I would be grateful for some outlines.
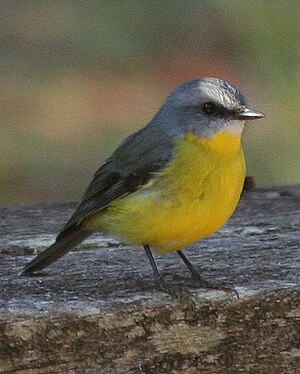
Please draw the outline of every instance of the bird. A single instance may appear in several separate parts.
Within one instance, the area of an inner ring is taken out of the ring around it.
[[[201,273],[190,261],[182,251],[185,247],[211,235],[226,223],[235,210],[240,198],[246,174],[246,165],[241,140],[246,121],[263,118],[264,114],[247,106],[243,92],[225,80],[209,77],[197,79],[183,84],[168,96],[160,109],[146,126],[126,138],[98,169],[76,209],[64,226],[53,244],[26,265],[21,275],[30,275],[42,270],[60,258],[95,232],[102,232],[119,238],[129,244],[143,247],[151,265],[155,281],[159,289],[172,294],[172,287],[166,283],[155,262],[152,251],[162,254],[176,252],[188,268],[193,278],[197,280],[200,288],[222,289],[226,291],[234,289],[234,285],[215,283],[206,280]]]

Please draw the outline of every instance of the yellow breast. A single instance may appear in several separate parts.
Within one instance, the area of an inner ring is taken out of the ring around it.
[[[142,190],[138,191],[115,202],[104,212],[95,216],[89,225],[92,230],[104,230],[123,239],[129,243],[140,245],[148,244],[154,249],[160,252],[167,252],[180,249],[211,234],[222,226],[228,219],[235,209],[240,197],[245,176],[245,163],[239,136],[222,133],[211,139],[200,139],[191,133],[177,143],[176,155],[167,168],[157,175],[155,181]]]

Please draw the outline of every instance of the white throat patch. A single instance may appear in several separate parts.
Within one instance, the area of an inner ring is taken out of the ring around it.
[[[245,121],[237,120],[231,120],[227,122],[224,128],[224,132],[226,132],[235,135],[241,135],[243,131],[245,123]]]

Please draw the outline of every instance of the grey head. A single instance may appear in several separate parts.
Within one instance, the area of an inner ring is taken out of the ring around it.
[[[246,120],[258,119],[264,117],[263,114],[246,106],[245,98],[242,92],[234,86],[223,80],[215,78],[203,78],[186,83],[181,86],[169,96],[160,111],[154,119],[154,122],[160,127],[166,129],[171,133],[179,135],[184,133],[191,132],[203,137],[211,137],[218,132],[227,132],[239,135],[241,134]]]

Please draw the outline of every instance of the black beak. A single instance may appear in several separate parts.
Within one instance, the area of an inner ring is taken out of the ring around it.
[[[240,112],[236,113],[236,118],[240,120],[250,120],[259,119],[264,117],[264,114],[258,111],[245,107]]]

